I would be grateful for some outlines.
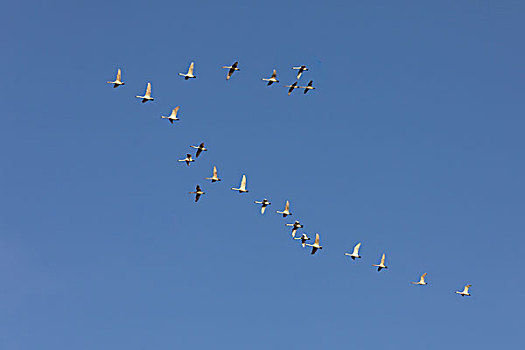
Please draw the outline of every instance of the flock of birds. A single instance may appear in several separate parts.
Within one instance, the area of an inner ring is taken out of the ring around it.
[[[303,232],[300,237],[296,236],[298,230],[304,227],[297,219],[294,223],[286,223],[285,226],[292,227],[291,235],[292,239],[301,241],[301,247],[311,247],[311,255],[315,254],[318,250],[323,248],[320,244],[320,237],[317,232],[313,244],[306,243],[312,239]],[[293,84],[287,85],[289,96],[296,89],[304,89],[304,94],[314,89],[312,80],[305,86],[299,86],[298,82],[304,72],[309,71],[305,65],[294,67],[291,68],[297,71],[296,80]],[[196,149],[195,159],[189,152],[184,159],[179,159],[178,162],[185,162],[189,167],[201,154],[207,150],[204,142],[197,145],[190,145],[190,147]],[[136,96],[143,103],[154,101],[151,89],[151,83],[147,82],[145,94]],[[249,192],[247,188],[247,177],[243,173],[239,188],[232,187],[231,190],[236,191],[242,194]],[[223,69],[228,69],[226,80],[229,80],[235,72],[240,70],[237,61],[230,66],[222,66]],[[361,241],[354,246],[352,253],[344,253],[345,256],[349,256],[352,260],[360,259],[359,250],[361,246]],[[191,62],[187,73],[178,73],[186,80],[195,79],[194,70],[194,62]],[[108,84],[112,84],[114,88],[118,87],[125,84],[122,80],[121,69],[117,69],[117,75],[115,81],[107,81]],[[162,119],[168,119],[171,123],[180,120],[177,116],[180,106],[174,108],[169,116],[161,116]],[[263,200],[253,202],[259,205],[261,214],[265,214],[266,209],[271,203],[268,199],[264,198]],[[279,82],[275,68],[270,78],[262,78],[263,81],[267,81],[268,86]],[[213,166],[212,176],[205,178],[213,183],[221,181],[218,175],[217,167]],[[373,267],[377,267],[378,272],[389,267],[385,266],[386,254],[383,253],[379,264],[372,264]],[[195,195],[195,202],[198,202],[201,196],[205,194],[199,184],[194,191],[188,193]],[[284,210],[275,212],[285,217],[293,215],[290,211],[290,204],[287,199]],[[454,292],[462,296],[470,296],[469,290],[472,285],[467,283],[461,291]],[[421,286],[428,285],[425,279],[427,275],[426,271],[420,277],[419,281],[415,282],[411,282],[411,284]]]

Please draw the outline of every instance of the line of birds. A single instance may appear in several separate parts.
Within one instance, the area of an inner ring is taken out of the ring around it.
[[[306,233],[302,233],[300,237],[296,237],[297,231],[305,227],[297,220],[293,223],[286,223],[285,226],[292,227],[292,239],[301,241],[301,247],[312,247],[311,254],[315,254],[318,250],[323,248],[320,244],[320,237],[317,232],[313,244],[306,243],[311,239]],[[203,142],[198,145],[190,145],[190,147],[196,149],[195,160],[189,152],[184,159],[179,159],[178,162],[185,162],[188,166],[198,158],[203,152],[208,150]],[[310,90],[314,89],[312,80],[310,80],[307,86],[299,86],[297,81],[290,85],[284,85],[289,88],[288,96],[296,89],[303,88],[305,94]],[[155,100],[151,95],[151,83],[148,81],[145,94],[135,96],[141,99],[143,103]],[[248,193],[247,184],[247,177],[243,173],[239,188],[233,187],[230,189],[241,193]],[[352,253],[345,252],[344,255],[349,257],[353,260],[360,259],[359,250],[361,246],[361,241],[355,245]],[[179,76],[183,76],[185,80],[195,79],[194,70],[194,62],[191,62],[187,73],[178,73]],[[107,81],[108,84],[113,84],[114,89],[125,84],[121,78],[121,69],[118,67],[116,79],[113,81]],[[226,80],[229,80],[235,72],[239,70],[237,61],[230,66],[222,66],[223,69],[228,69]],[[174,108],[169,116],[161,116],[162,119],[168,119],[171,123],[180,120],[177,116],[180,106]],[[275,68],[270,78],[262,78],[263,81],[267,81],[268,86],[279,82]],[[271,203],[267,198],[260,201],[253,201],[261,206],[260,210],[261,214],[265,213],[266,209]],[[213,166],[212,176],[204,178],[214,183],[222,180],[218,176],[217,167]],[[284,210],[275,212],[285,217],[293,215],[290,211],[290,204],[288,199],[285,204]],[[383,253],[379,264],[372,264],[373,267],[377,267],[378,272],[389,267],[385,266],[386,254]],[[200,185],[197,185],[195,191],[188,192],[195,195],[195,202],[198,202],[201,196],[205,194]],[[299,80],[303,73],[309,70],[305,65],[294,67],[291,68],[298,71],[296,80]],[[410,284],[423,286],[428,284],[425,279],[428,273],[424,272],[420,277],[419,281],[414,282]],[[472,285],[467,283],[462,291],[454,291],[461,296],[470,296],[469,289]]]

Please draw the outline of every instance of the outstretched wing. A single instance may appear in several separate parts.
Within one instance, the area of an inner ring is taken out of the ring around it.
[[[188,75],[193,75],[194,67],[194,62],[191,62],[188,72]]]
[[[274,68],[271,78],[276,78],[276,71]]]
[[[187,159],[191,159],[191,154],[187,154]]]
[[[241,186],[239,187],[243,190],[246,190],[246,184],[247,180],[246,179],[246,175],[243,174],[241,182]]]
[[[316,237],[314,243],[315,245],[319,245],[319,235],[317,232]]]
[[[199,202],[198,201],[201,196],[201,194],[199,193],[197,193],[195,198],[195,202]]]
[[[353,254],[354,255],[358,255],[359,253],[359,249],[361,245],[361,242],[360,242],[354,247]]]
[[[180,106],[175,107],[172,111],[171,116],[172,117],[176,117],[179,109],[180,109]]]
[[[213,177],[217,177],[217,169],[215,165],[213,168]]]
[[[197,192],[201,191],[201,189],[199,185],[196,186],[196,190]]]
[[[145,96],[150,97],[151,95],[151,83],[148,82]]]
[[[420,279],[420,283],[425,283],[425,277],[427,274],[428,273],[424,273],[424,275],[423,273]]]
[[[235,68],[233,69],[237,68],[238,64],[238,61],[237,61],[232,65],[232,68]]]
[[[203,150],[199,147],[197,150],[196,154],[196,158],[198,158],[202,151]]]
[[[469,289],[469,288],[473,285],[469,284],[465,286],[464,289],[463,293],[468,293]]]
[[[308,84],[309,87],[310,85],[310,88],[313,84],[313,80],[310,80]]]
[[[286,201],[285,208],[285,210],[283,211],[288,212],[289,210],[289,206],[290,208],[289,201]]]
[[[381,265],[384,265],[385,261],[385,253],[383,253],[381,260]]]
[[[117,81],[121,81],[121,69],[119,68],[117,72],[116,82]]]
[[[311,253],[312,255],[315,254],[318,249],[318,248],[313,246],[312,249]]]

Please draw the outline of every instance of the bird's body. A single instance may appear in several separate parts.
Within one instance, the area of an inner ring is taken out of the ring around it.
[[[213,182],[221,181],[221,180],[218,176],[218,174],[216,166],[213,167],[213,172],[212,177],[208,178],[204,178],[207,180],[211,180]]]
[[[460,295],[463,296],[470,296],[469,292],[469,288],[473,285],[469,284],[464,287],[463,291],[456,291],[455,293]]]
[[[276,70],[274,69],[271,77],[269,78],[262,78],[263,81],[267,81],[268,82],[267,85],[269,86],[273,84],[274,83],[279,83],[279,80],[276,79]]]
[[[154,98],[151,97],[151,83],[148,82],[147,85],[145,95],[142,96],[138,95],[134,97],[139,98],[141,98],[143,103],[150,101],[154,101]]]
[[[295,82],[291,85],[286,85],[284,86],[289,88],[288,92],[288,96],[290,96],[292,92],[293,92],[295,88],[296,89],[300,88],[297,84],[297,82]]]
[[[319,245],[319,235],[317,232],[316,237],[314,243],[315,244],[304,244],[307,246],[311,246],[312,248],[311,255],[315,254],[318,249],[322,249],[323,247]]]
[[[113,87],[116,88],[120,86],[121,85],[125,85],[125,84],[121,79],[121,70],[120,67],[117,71],[116,79],[113,81],[107,81],[108,84],[113,84]]]
[[[196,154],[196,158],[198,158],[200,154],[204,151],[207,151],[207,147],[206,149],[205,145],[203,141],[199,146],[191,145],[189,146],[192,148],[193,148],[197,149]]]
[[[412,284],[417,285],[425,285],[429,284],[425,281],[425,275],[426,277],[427,273],[423,273],[421,276],[419,281],[417,282],[411,282]]]
[[[191,162],[195,162],[196,161],[192,158],[191,154],[187,154],[186,158],[182,159],[179,159],[178,162],[187,162],[185,163],[189,166]]]
[[[378,271],[381,271],[381,269],[385,268],[386,270],[387,266],[385,264],[385,253],[383,253],[380,264],[374,264],[371,266],[378,267]]]
[[[168,119],[173,125],[173,121],[176,121],[181,120],[177,117],[178,111],[180,108],[180,106],[178,106],[174,108],[169,116],[161,116],[162,119]]]
[[[231,190],[238,191],[240,193],[245,193],[249,192],[246,188],[246,181],[247,183],[246,175],[243,174],[241,181],[241,183],[239,188],[231,188]]]
[[[192,192],[189,192],[189,194],[193,194],[197,195],[195,197],[195,202],[199,202],[198,201],[201,195],[205,194],[205,191],[204,193],[198,184],[196,187],[196,191]]]
[[[186,74],[182,73],[178,73],[179,75],[184,77],[185,80],[196,78],[197,77],[193,74],[194,68],[194,62],[191,62],[190,66],[187,73]]]
[[[294,240],[301,240],[301,244],[303,248],[306,246],[306,241],[310,240],[310,239],[304,232],[301,237],[293,237]]]
[[[298,70],[297,76],[297,80],[299,80],[301,76],[304,71],[308,71],[308,68],[304,65],[300,65],[302,66],[292,67],[293,68],[291,69]]]
[[[282,214],[283,217],[285,217],[289,215],[293,215],[292,214],[289,209],[290,207],[289,201],[286,201],[285,208],[283,211],[276,211],[276,213],[281,214]]]
[[[241,69],[237,68],[238,64],[237,60],[232,66],[222,66],[223,69],[229,69],[228,73],[227,74],[226,80],[229,80],[235,71],[237,71]]]
[[[316,88],[314,87],[313,86],[313,80],[310,80],[307,86],[305,86],[299,87],[304,89],[304,94],[306,94],[309,90],[313,90]]]
[[[361,242],[359,242],[354,248],[352,253],[344,253],[344,255],[349,256],[354,260],[357,258],[361,258],[360,254],[359,256],[359,251],[361,244]]]
[[[254,201],[255,204],[261,204],[261,214],[264,214],[267,206],[272,204],[266,198],[261,201]]]
[[[292,238],[296,239],[295,238],[295,235],[297,231],[299,228],[303,228],[303,226],[300,222],[296,220],[294,223],[288,223],[284,225],[287,226],[292,227],[292,233],[291,231]]]

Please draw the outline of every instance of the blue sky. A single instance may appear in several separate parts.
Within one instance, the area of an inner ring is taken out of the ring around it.
[[[0,349],[153,349],[204,348],[223,349],[406,348],[421,344],[424,349],[523,347],[524,277],[519,268],[524,251],[524,96],[523,41],[525,3],[518,1],[441,2],[434,4],[413,1],[319,2],[201,2],[157,1],[147,2],[28,2],[6,2],[0,15],[4,50],[0,58],[0,100],[2,107],[0,193]],[[324,249],[312,256],[292,240],[284,224],[299,218],[310,236],[319,231]],[[309,65],[300,83],[313,79],[316,89],[305,96],[297,90],[289,98],[283,85],[295,82],[292,65]],[[202,141],[210,148],[190,167],[176,161]],[[143,93],[147,81],[152,81],[155,102],[143,104],[133,96]],[[174,126],[159,118],[179,104],[181,121]],[[242,173],[247,173],[249,193],[243,196],[228,189],[238,184]],[[353,263],[342,254],[362,241],[361,260]],[[121,66],[126,85],[116,89],[104,83],[112,78]],[[228,83],[221,67],[239,60],[240,69]],[[185,71],[192,60],[198,79],[186,82],[176,74]],[[387,253],[388,270],[377,273],[370,265],[378,262],[382,251]],[[282,83],[268,87],[259,79],[269,76],[275,68]],[[273,202],[263,217],[253,201],[265,197]],[[274,213],[290,200],[293,217],[285,219]],[[216,164],[223,181],[213,184],[204,181]],[[197,205],[189,193],[198,183],[206,192]],[[452,292],[472,282],[471,298],[461,298]],[[409,285],[426,271],[430,285],[422,288]]]

